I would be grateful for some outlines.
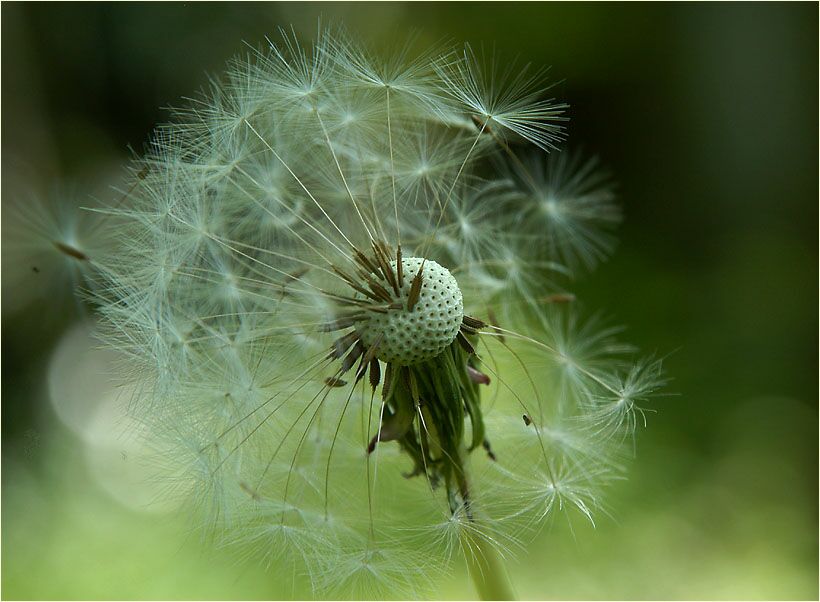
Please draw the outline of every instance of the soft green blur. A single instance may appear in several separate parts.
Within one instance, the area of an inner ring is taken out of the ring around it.
[[[644,350],[665,355],[671,395],[654,400],[638,438],[629,480],[612,487],[606,498],[611,516],[598,516],[597,527],[559,516],[509,568],[521,598],[602,599],[816,599],[818,595],[817,331],[818,9],[817,4],[571,4],[504,3],[326,4],[2,4],[2,199],[67,186],[105,197],[131,147],[139,152],[153,125],[166,117],[161,109],[206,83],[205,71],[218,72],[228,57],[288,24],[309,35],[320,17],[383,44],[417,30],[421,44],[446,40],[465,41],[551,69],[554,95],[572,104],[569,143],[599,153],[617,177],[626,218],[614,258],[573,286],[587,313],[601,309],[629,327],[624,337]],[[10,311],[16,292],[3,278],[2,596],[7,599],[57,598],[252,599],[312,596],[306,585],[280,568],[240,562],[228,551],[211,549],[196,530],[129,492],[128,486],[150,485],[150,476],[133,468],[126,435],[98,437],[115,418],[96,416],[82,401],[107,384],[90,379],[105,357],[89,358],[82,334],[69,330],[78,312],[45,302]],[[474,598],[464,569],[441,580],[438,597]],[[70,389],[78,401],[69,416],[49,401]],[[85,359],[74,369],[55,369],[54,354]]]

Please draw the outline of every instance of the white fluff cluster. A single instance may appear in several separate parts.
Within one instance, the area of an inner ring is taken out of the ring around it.
[[[610,247],[609,229],[618,219],[610,184],[597,166],[553,151],[561,138],[565,106],[543,98],[542,74],[482,64],[469,49],[432,51],[414,57],[408,48],[386,57],[369,51],[338,32],[322,32],[310,47],[289,36],[232,61],[226,75],[157,130],[148,153],[135,164],[127,201],[108,210],[117,217],[117,249],[97,261],[107,284],[96,292],[107,342],[125,354],[124,368],[140,388],[133,410],[150,425],[169,492],[191,500],[224,540],[281,566],[308,572],[317,588],[341,595],[414,595],[421,574],[431,575],[471,532],[504,551],[557,508],[573,508],[590,517],[599,503],[600,485],[620,474],[619,449],[634,425],[637,406],[660,382],[657,363],[630,363],[613,330],[577,321],[560,282],[579,265],[593,265]],[[470,486],[440,487],[430,475],[449,460],[435,447],[452,425],[437,418],[413,387],[440,387],[436,370],[405,377],[406,364],[445,359],[465,392],[481,397],[482,422],[473,405],[457,400],[448,409],[463,419],[455,428]],[[429,333],[404,342],[387,341],[392,315],[425,307],[430,299],[410,289],[438,276],[453,278],[461,292],[448,300],[459,315],[441,322],[450,340],[428,346]],[[403,377],[414,397],[409,426],[385,399]],[[418,440],[423,466],[413,465],[405,451]],[[409,361],[405,356],[417,346],[428,350]]]

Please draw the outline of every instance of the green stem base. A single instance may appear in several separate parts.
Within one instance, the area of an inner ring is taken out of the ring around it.
[[[503,561],[498,552],[488,541],[480,536],[472,535],[464,535],[464,549],[469,572],[481,600],[514,600],[515,596]]]

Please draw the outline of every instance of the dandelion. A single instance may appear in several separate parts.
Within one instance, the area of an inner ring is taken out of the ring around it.
[[[226,544],[278,566],[308,574],[319,595],[416,596],[449,559],[463,556],[482,597],[510,597],[501,561],[551,514],[574,509],[592,521],[601,485],[622,474],[621,449],[635,427],[637,407],[661,382],[657,362],[629,363],[628,348],[614,341],[615,331],[576,319],[565,281],[580,265],[591,266],[611,249],[608,230],[619,218],[610,187],[596,165],[557,153],[566,106],[544,99],[543,73],[521,70],[500,74],[467,51],[434,51],[413,59],[409,46],[385,60],[337,31],[321,31],[313,45],[304,46],[291,34],[234,60],[226,74],[158,129],[144,157],[136,160],[126,202],[108,208],[117,245],[95,260],[100,284],[93,289],[104,341],[120,352],[129,377],[138,384],[132,411],[149,426],[170,495],[181,496]]]

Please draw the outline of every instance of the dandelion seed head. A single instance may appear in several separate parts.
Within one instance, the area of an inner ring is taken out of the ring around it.
[[[385,314],[374,314],[368,320],[357,325],[357,330],[365,346],[370,346],[379,341],[378,359],[405,367],[437,357],[455,339],[461,325],[464,313],[461,291],[456,280],[448,270],[434,261],[426,261],[421,258],[410,257],[402,260],[403,272],[407,275],[394,301],[395,307],[389,308]],[[413,279],[417,273],[421,273],[421,288],[413,307],[408,307]],[[397,262],[391,261],[391,267],[395,268]]]
[[[105,208],[116,244],[98,260],[93,295],[101,322],[100,337],[121,354],[123,374],[133,385],[132,411],[156,440],[157,464],[171,497],[188,500],[189,513],[241,554],[307,573],[319,592],[346,590],[346,595],[416,594],[419,575],[459,555],[493,548],[506,555],[556,510],[575,510],[590,518],[601,507],[598,490],[622,470],[619,451],[624,435],[635,429],[639,405],[662,384],[655,364],[629,360],[630,348],[616,341],[617,328],[579,319],[565,285],[578,265],[591,266],[611,249],[610,228],[618,219],[612,188],[595,163],[557,159],[565,105],[546,99],[542,73],[484,63],[470,50],[434,49],[414,56],[409,45],[385,58],[338,31],[321,30],[314,44],[303,45],[290,33],[231,62],[224,78],[215,79],[156,132],[146,154],[133,163],[126,202]]]

